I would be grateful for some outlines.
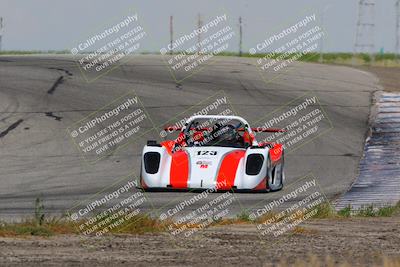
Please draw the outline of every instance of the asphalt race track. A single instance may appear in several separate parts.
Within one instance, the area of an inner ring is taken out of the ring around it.
[[[138,178],[139,174],[141,148],[145,143],[145,138],[123,148],[90,166],[84,164],[66,131],[67,127],[133,89],[141,100],[155,125],[162,125],[172,117],[222,90],[229,99],[236,112],[252,123],[262,116],[311,91],[316,94],[332,124],[332,129],[286,156],[286,184],[290,184],[310,173],[315,177],[326,196],[330,199],[337,197],[349,188],[357,175],[359,163],[367,130],[372,93],[379,89],[378,80],[373,75],[349,67],[302,63],[296,63],[290,66],[277,77],[266,82],[254,65],[254,59],[230,57],[222,57],[199,72],[179,83],[175,82],[159,55],[141,55],[130,58],[119,67],[93,82],[89,83],[84,79],[72,57],[61,56],[0,56],[0,218],[14,218],[31,215],[35,197],[41,197],[48,212],[61,213],[69,209],[77,202],[83,201],[112,184],[118,179],[131,173]],[[146,210],[158,210],[173,206],[181,198],[197,193],[163,192],[145,193],[149,201],[145,206]],[[240,204],[232,207],[237,214],[243,208],[251,208],[267,198],[278,198],[288,187],[281,192],[260,194],[236,193],[235,197]],[[215,193],[210,197],[216,197],[221,193]]]

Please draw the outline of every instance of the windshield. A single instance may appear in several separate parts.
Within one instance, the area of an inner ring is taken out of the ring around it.
[[[244,132],[244,126],[242,122],[238,120],[234,119],[196,119],[191,122],[185,130],[184,133],[186,137],[186,142],[188,147],[197,146],[216,146],[231,147],[244,148],[245,144],[243,136]]]

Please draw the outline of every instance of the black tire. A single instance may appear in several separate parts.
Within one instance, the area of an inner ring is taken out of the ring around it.
[[[281,190],[283,188],[284,176],[284,155],[282,151],[281,162],[279,163],[273,167],[271,167],[272,164],[270,160],[270,157],[268,157],[267,162],[267,186],[269,190],[273,192]],[[277,177],[274,176],[279,176],[278,181],[280,182],[276,183],[276,181]]]

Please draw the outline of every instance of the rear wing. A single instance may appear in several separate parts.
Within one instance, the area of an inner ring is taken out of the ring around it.
[[[166,126],[165,125],[164,130],[170,132],[177,131],[181,131],[182,129],[182,127],[174,126]]]
[[[277,128],[272,128],[258,127],[254,127],[256,128],[252,128],[250,129],[254,132],[268,132],[272,133],[281,132],[286,132],[286,130]],[[240,132],[240,129],[239,130]],[[243,130],[244,132],[244,129]]]
[[[259,127],[251,128],[251,130],[254,132],[267,132],[271,133],[282,132],[286,132],[286,130],[277,128],[271,128]],[[182,130],[182,127],[172,126],[168,126],[164,127],[164,130],[169,132],[180,131]],[[196,130],[203,131],[207,131],[211,129],[209,128],[201,128]],[[239,128],[238,131],[244,132],[245,130],[245,128]],[[195,129],[194,127],[193,129]]]

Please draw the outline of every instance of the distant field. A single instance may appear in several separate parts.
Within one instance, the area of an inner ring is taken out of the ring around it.
[[[0,55],[23,55],[42,54],[70,54],[70,51],[66,50],[50,50],[46,51],[36,50],[6,50],[4,51],[0,51]]]
[[[308,53],[298,59],[298,61],[311,62],[316,62],[330,64],[360,65],[364,65],[381,66],[391,67],[400,66],[400,55],[393,53],[377,54],[371,55],[364,53],[356,54],[353,57],[353,53],[322,53],[322,57],[320,53]],[[245,57],[252,57],[259,58],[264,57],[274,59],[284,56],[280,53],[272,54],[257,54],[251,55],[247,53],[243,53],[242,56]],[[238,56],[238,53],[223,53],[219,55],[228,56]],[[286,59],[293,57],[294,55],[290,54],[283,58]]]
[[[375,54],[371,56],[371,55],[364,53],[356,54],[353,58],[353,53],[322,53],[322,57],[320,53],[309,53],[297,59],[298,61],[309,62],[314,62],[330,64],[341,64],[348,65],[369,66],[396,67],[400,67],[400,55],[393,53]],[[70,54],[70,50],[50,50],[46,51],[36,50],[23,51],[15,50],[11,50],[7,51],[0,51],[0,55],[21,55],[44,54]],[[268,54],[256,54],[252,55],[248,53],[243,53],[241,57],[247,57],[260,58],[264,57],[272,59],[276,59],[281,57],[284,59],[292,58],[295,54],[289,54],[283,57],[282,53]],[[235,52],[224,52],[217,55],[222,56],[239,56],[239,54]],[[159,54],[155,52],[141,52],[141,54]]]

